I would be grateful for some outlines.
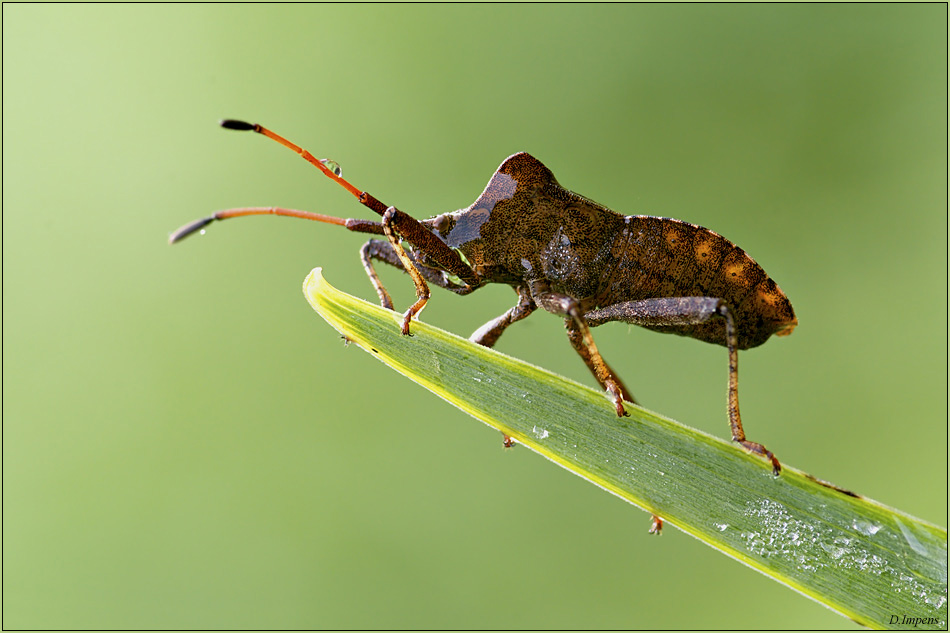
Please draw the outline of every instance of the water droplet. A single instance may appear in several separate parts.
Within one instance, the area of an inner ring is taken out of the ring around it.
[[[934,594],[925,598],[926,603],[934,606],[935,608],[940,609],[946,601],[946,597],[938,594]]]
[[[330,159],[320,159],[321,164],[322,163],[337,176],[342,176],[342,169],[339,163]]]
[[[532,431],[537,439],[544,439],[548,437],[550,433],[546,429],[540,428],[533,426]]]
[[[881,526],[865,521],[857,519],[852,520],[852,528],[860,533],[868,536],[872,536],[878,532],[881,528]]]

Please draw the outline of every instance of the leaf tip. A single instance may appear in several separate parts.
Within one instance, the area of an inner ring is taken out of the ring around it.
[[[323,289],[327,284],[322,274],[322,267],[315,267],[306,277],[303,283],[303,292],[308,301],[315,310],[317,308],[316,299]]]

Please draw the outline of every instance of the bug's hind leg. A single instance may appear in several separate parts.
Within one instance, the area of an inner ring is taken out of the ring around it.
[[[610,321],[621,321],[638,325],[659,328],[698,325],[715,318],[723,318],[725,326],[725,343],[729,357],[729,371],[727,397],[727,409],[733,440],[749,451],[770,461],[774,474],[778,475],[782,467],[776,457],[761,444],[747,440],[741,423],[738,398],[738,338],[733,315],[727,304],[719,298],[699,297],[675,297],[650,299],[620,303],[586,313],[585,317],[592,327]]]

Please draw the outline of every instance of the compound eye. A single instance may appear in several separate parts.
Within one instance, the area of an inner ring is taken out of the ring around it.
[[[432,219],[432,228],[439,233],[443,237],[448,234],[454,224],[449,214],[442,214]]]

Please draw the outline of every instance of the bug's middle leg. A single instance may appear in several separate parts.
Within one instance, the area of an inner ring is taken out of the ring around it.
[[[519,300],[517,304],[502,315],[486,323],[473,333],[469,340],[480,345],[491,348],[510,325],[525,318],[534,312],[537,306],[527,289],[519,286],[516,290],[519,296]]]
[[[567,320],[566,326],[568,337],[572,345],[599,383],[597,366],[594,363],[588,347],[585,345],[582,331],[577,327],[573,320]],[[612,375],[620,389],[623,399],[636,405],[637,401],[630,391],[612,368],[604,362],[609,374]],[[601,387],[608,388],[605,384],[601,383]]]
[[[538,308],[526,287],[517,287],[516,291],[519,297],[518,303],[513,307],[500,316],[486,323],[473,333],[469,340],[480,345],[491,348],[510,325],[529,316]],[[508,435],[503,433],[503,444],[505,448],[511,448],[514,444],[514,440]]]
[[[703,324],[715,318],[723,318],[725,326],[725,343],[729,357],[729,371],[727,397],[727,409],[733,440],[749,451],[770,461],[775,475],[779,474],[781,467],[776,457],[761,444],[746,439],[739,412],[738,391],[738,338],[732,311],[722,299],[695,296],[650,299],[620,303],[586,313],[584,316],[593,327],[609,321],[620,321],[645,326],[686,326]]]
[[[574,346],[588,365],[597,380],[610,395],[615,405],[617,415],[622,417],[628,415],[623,406],[625,388],[603,359],[596,346],[587,323],[577,300],[567,295],[551,292],[541,291],[533,293],[535,302],[547,311],[565,316],[566,326],[569,332],[576,329],[580,344]]]

